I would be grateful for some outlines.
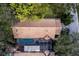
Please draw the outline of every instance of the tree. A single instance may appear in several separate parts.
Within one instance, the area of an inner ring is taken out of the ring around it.
[[[71,54],[72,47],[72,43],[69,39],[69,36],[67,35],[62,35],[64,36],[59,37],[56,43],[55,42],[56,46],[55,44],[54,48],[56,55],[62,56],[66,56]]]
[[[64,23],[66,25],[70,24],[71,22],[70,10],[70,6],[72,5],[68,4],[40,4],[42,3],[36,4],[34,4],[30,3],[32,4],[29,3],[27,4],[10,4],[11,10],[12,8],[14,15],[15,13],[15,17],[21,21],[23,21],[28,20],[26,21],[31,20],[31,21],[34,20],[38,20],[42,18],[60,18],[62,23]]]
[[[11,26],[14,22],[15,19],[14,18],[13,14],[11,14],[11,11],[8,5],[9,4],[0,4],[0,50],[1,54],[0,55],[3,55],[7,52],[9,51],[6,51],[7,47],[10,46],[14,46],[15,43],[13,39],[13,34],[12,33]]]
[[[71,39],[73,44],[72,55],[75,56],[79,56],[79,33],[75,33],[71,34]]]
[[[75,4],[78,5],[76,7],[78,14],[78,19],[79,17],[79,4]],[[78,20],[79,22],[79,19]]]
[[[37,4],[32,4],[28,3],[30,4],[10,4],[12,10],[14,10],[13,14],[14,12],[17,19],[18,18],[20,21],[27,20],[29,21],[30,19],[33,20],[37,20],[41,18],[44,18],[47,13],[48,15],[49,9],[48,10],[49,6],[48,4],[39,4],[41,3]]]
[[[71,55],[75,56],[74,55],[78,56],[79,54],[79,37],[78,39],[79,35],[78,33],[73,33],[72,35],[68,35],[66,32],[65,34],[61,35],[58,39],[54,47],[54,48],[56,55],[65,56],[73,56]]]
[[[67,25],[71,23],[72,22],[70,12],[71,8],[70,10],[71,6],[71,4],[50,4],[50,8],[52,9],[52,16],[56,18],[60,18],[62,23],[65,25]]]

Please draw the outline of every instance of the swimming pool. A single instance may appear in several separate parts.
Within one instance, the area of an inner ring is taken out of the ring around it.
[[[48,41],[38,41],[40,40],[34,41],[35,40],[31,38],[27,38],[25,39],[17,39],[17,44],[21,45],[22,46],[40,46],[40,51],[50,50],[51,52],[52,48],[52,44],[51,41],[46,42]]]

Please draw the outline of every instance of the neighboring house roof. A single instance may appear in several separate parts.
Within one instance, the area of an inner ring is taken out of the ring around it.
[[[61,27],[61,23],[60,19],[44,19],[39,21],[33,22],[22,22],[18,23],[12,27],[13,32],[14,36],[14,38],[41,38],[47,35],[53,38],[54,38],[56,34],[60,34],[62,26]]]

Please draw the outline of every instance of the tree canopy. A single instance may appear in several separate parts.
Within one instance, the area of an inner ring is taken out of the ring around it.
[[[5,51],[7,50],[5,49],[9,46],[13,46],[15,43],[13,37],[12,30],[11,29],[11,25],[14,23],[15,19],[14,20],[15,16],[14,18],[13,14],[11,14],[11,11],[8,5],[9,4],[0,4],[0,55],[3,55],[6,54],[4,53],[9,51]]]
[[[79,33],[74,33],[71,35],[68,34],[67,31],[63,31],[65,32],[60,36],[55,44],[54,48],[56,55],[63,56],[75,56],[73,55],[78,56],[79,54],[79,49],[78,51],[79,47],[79,40],[78,36],[79,38]]]
[[[37,4],[32,4],[28,3],[30,4],[10,4],[11,8],[13,9],[16,16],[17,19],[18,17],[18,19],[23,21],[24,20],[28,20],[26,19],[31,20],[29,19],[33,20],[35,19],[36,20],[37,19],[44,18],[47,13],[48,15],[49,11],[49,5],[47,4],[39,4],[41,3]]]
[[[10,4],[11,10],[12,8],[14,15],[15,13],[15,16],[18,20],[23,21],[28,20],[26,21],[32,20],[30,21],[37,20],[44,18],[60,18],[62,23],[64,23],[66,25],[70,24],[71,22],[70,7],[72,6],[69,4],[41,4],[43,3],[35,4],[30,3],[24,4],[22,4],[18,3],[20,4],[16,4],[12,3],[14,4]]]

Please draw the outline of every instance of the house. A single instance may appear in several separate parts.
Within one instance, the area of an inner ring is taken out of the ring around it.
[[[30,54],[28,55],[45,55],[41,52],[47,52],[45,51],[50,52],[54,51],[53,50],[53,41],[54,41],[56,36],[60,35],[60,34],[62,27],[60,19],[43,19],[39,21],[29,22],[22,22],[18,23],[13,26],[12,27],[13,34],[16,41],[16,45],[18,46],[18,50],[21,51],[20,54],[21,55],[25,55],[23,53],[27,54],[26,55]]]

